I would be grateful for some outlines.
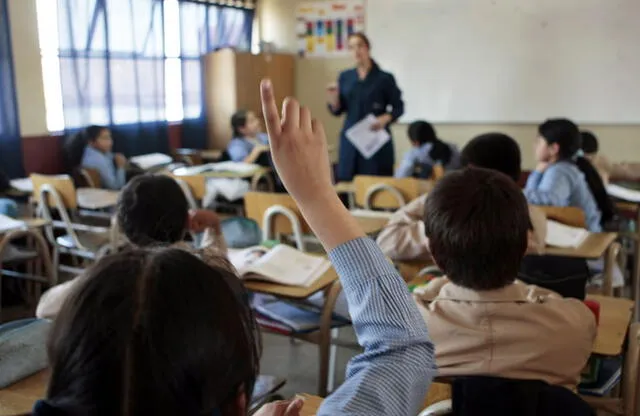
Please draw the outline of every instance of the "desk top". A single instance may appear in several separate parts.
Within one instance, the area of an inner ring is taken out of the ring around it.
[[[236,178],[245,179],[251,178],[257,175],[263,175],[271,171],[271,169],[263,166],[259,166],[254,169],[241,172],[225,171],[208,171],[201,174],[206,177],[219,178],[227,178],[232,179]]]
[[[389,218],[379,217],[374,217],[358,216],[354,215],[354,217],[357,221],[363,231],[367,234],[376,234],[382,230],[386,226],[389,221]]]
[[[628,299],[611,297],[598,295],[588,295],[587,298],[596,301],[600,303],[600,320],[597,335],[592,352],[598,354],[608,356],[615,356],[622,353],[622,347],[624,343],[632,315],[633,305],[633,301]]]
[[[335,282],[339,278],[333,267],[330,267],[314,284],[308,287],[298,286],[290,286],[255,280],[251,280],[245,281],[245,287],[249,290],[254,292],[274,295],[280,297],[299,299],[305,299]]]
[[[617,233],[590,233],[586,240],[577,248],[569,248],[547,247],[544,253],[546,255],[571,257],[589,259],[597,259],[601,258],[609,247],[617,238]]]
[[[5,416],[21,414],[30,412],[35,401],[45,396],[49,374],[48,370],[43,370],[7,388],[0,390],[0,416]]]
[[[201,150],[199,153],[202,158],[202,159],[209,160],[218,161],[221,157],[223,152],[220,150]]]
[[[80,208],[95,210],[109,208],[116,206],[118,200],[119,192],[115,191],[95,188],[77,188],[77,203]]]
[[[46,220],[41,218],[19,218],[18,220],[24,222],[24,226],[20,228],[17,228],[13,230],[5,231],[4,232],[0,231],[0,237],[13,231],[19,231],[27,229],[31,230],[43,227],[50,223]]]

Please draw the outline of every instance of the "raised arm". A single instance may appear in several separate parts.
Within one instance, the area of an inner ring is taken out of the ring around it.
[[[312,118],[308,109],[300,106],[294,98],[285,100],[281,121],[270,82],[264,80],[261,86],[263,109],[269,134],[274,164],[285,186],[297,203],[306,220],[329,253],[342,282],[358,339],[365,351],[350,362],[345,383],[324,402],[317,415],[359,415],[368,414],[403,415],[416,414],[419,410],[431,381],[435,374],[434,351],[425,324],[402,279],[373,241],[367,239],[355,220],[341,203],[331,185],[330,167],[323,125]]]

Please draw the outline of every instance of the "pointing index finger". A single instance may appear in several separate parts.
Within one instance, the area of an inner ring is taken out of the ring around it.
[[[260,85],[261,93],[261,98],[263,114],[264,115],[267,132],[270,138],[270,141],[277,137],[281,132],[281,123],[277,105],[276,104],[273,89],[273,85],[269,79],[263,79]]]

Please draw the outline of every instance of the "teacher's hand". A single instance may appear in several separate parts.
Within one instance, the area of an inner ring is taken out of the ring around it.
[[[385,115],[378,116],[376,119],[376,123],[375,123],[370,127],[375,131],[380,130],[386,127],[391,121],[392,117],[388,114],[383,114]]]
[[[339,92],[338,85],[335,83],[331,83],[326,86],[327,97],[327,102],[334,108],[335,108],[340,105],[339,104]]]

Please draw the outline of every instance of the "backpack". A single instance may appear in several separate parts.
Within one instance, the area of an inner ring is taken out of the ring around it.
[[[242,249],[262,244],[262,231],[256,222],[250,219],[242,217],[233,217],[221,221],[221,225],[222,233],[229,248]]]

